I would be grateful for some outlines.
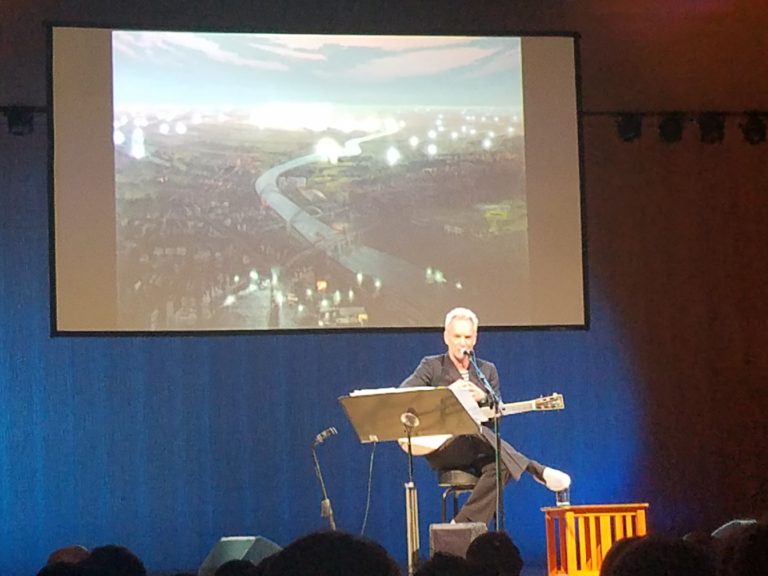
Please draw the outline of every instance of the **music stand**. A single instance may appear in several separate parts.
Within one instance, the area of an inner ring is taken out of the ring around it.
[[[416,487],[413,478],[413,457],[410,438],[417,436],[478,434],[481,426],[471,415],[452,389],[445,387],[412,387],[357,391],[339,399],[353,427],[362,443],[393,441],[407,436],[409,480],[405,485],[408,563],[408,572],[411,576],[419,565],[419,525]]]

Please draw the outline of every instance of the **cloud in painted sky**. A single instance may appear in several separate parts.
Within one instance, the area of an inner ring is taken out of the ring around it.
[[[122,31],[113,33],[113,47],[117,51],[133,58],[158,60],[164,56],[177,61],[184,56],[185,51],[202,54],[212,61],[219,63],[264,70],[283,70],[287,69],[286,65],[270,60],[263,60],[244,57],[235,52],[222,48],[220,44],[199,34],[175,32],[126,32]]]
[[[255,49],[265,51],[272,54],[298,60],[322,61],[326,60],[326,56],[317,52],[305,50],[274,46],[265,45],[253,43],[247,45]]]
[[[515,70],[519,70],[521,66],[519,50],[507,50],[499,52],[479,66],[468,71],[461,77],[466,78],[480,78],[501,73],[507,73]]]
[[[470,43],[477,39],[469,37],[429,36],[366,36],[344,35],[259,35],[260,37],[279,45],[296,50],[314,51],[329,47],[362,48],[370,48],[388,51],[397,51],[443,47]]]
[[[475,47],[465,47],[434,50],[420,50],[379,58],[375,58],[347,70],[339,73],[337,77],[373,82],[384,82],[400,78],[419,77],[427,77],[464,67],[472,64],[495,53],[496,49],[487,49]]]

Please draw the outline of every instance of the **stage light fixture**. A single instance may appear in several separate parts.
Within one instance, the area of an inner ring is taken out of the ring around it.
[[[752,145],[756,145],[766,141],[766,126],[762,115],[757,112],[748,112],[746,115],[746,121],[739,124],[745,141]]]
[[[637,113],[620,113],[616,121],[616,124],[619,137],[625,142],[631,142],[641,137],[642,131],[642,115]]]
[[[659,136],[662,141],[669,143],[679,142],[682,138],[686,116],[681,112],[671,112],[663,115],[658,126]]]
[[[6,119],[9,133],[16,135],[26,135],[33,132],[34,124],[34,110],[32,107],[20,106],[10,106],[3,109]]]
[[[710,144],[719,143],[723,142],[725,129],[725,114],[717,112],[703,112],[698,115],[696,120],[699,128],[700,138],[700,142]]]

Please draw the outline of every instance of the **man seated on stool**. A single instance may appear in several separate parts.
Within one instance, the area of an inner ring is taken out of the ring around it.
[[[484,387],[471,365],[469,355],[473,350],[477,340],[478,318],[472,311],[466,308],[456,308],[448,312],[445,319],[444,341],[447,347],[446,354],[424,357],[413,373],[401,383],[400,387],[429,386],[450,386],[463,388],[471,392],[474,399],[481,405],[488,404],[488,399]],[[433,469],[464,469],[474,471],[479,479],[469,498],[456,516],[454,522],[490,522],[496,510],[496,475],[495,456],[496,436],[488,427],[482,426],[480,435],[464,435],[453,437],[426,457]],[[517,451],[507,442],[501,441],[502,480],[505,486],[513,477],[517,482],[524,471],[528,472],[539,482],[551,490],[556,492],[569,488],[571,481],[569,475],[553,468],[544,466]],[[476,363],[498,395],[500,390],[498,371],[493,363],[477,358]]]

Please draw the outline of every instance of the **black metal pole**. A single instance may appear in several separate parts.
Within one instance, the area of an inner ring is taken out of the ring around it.
[[[315,472],[320,484],[323,498],[321,502],[321,516],[328,519],[331,531],[336,531],[336,526],[333,512],[331,502],[328,496],[322,475],[318,458],[317,457],[315,446],[313,444],[312,449],[312,455],[314,463]]]
[[[495,531],[504,531],[503,482],[503,478],[501,466],[501,452],[500,411],[501,401],[499,392],[495,390],[477,364],[475,353],[472,350],[469,355],[470,362],[478,378],[485,389],[490,401],[490,406],[494,414],[493,421],[493,426],[495,437],[496,497],[496,504]]]

